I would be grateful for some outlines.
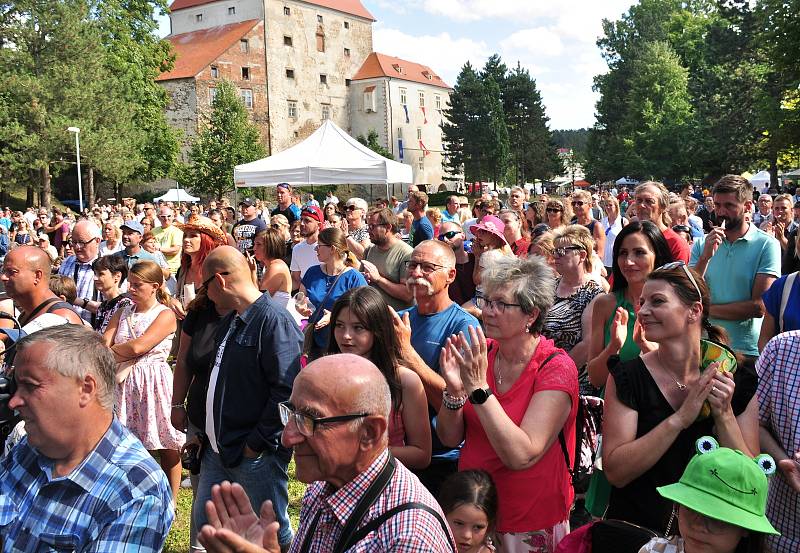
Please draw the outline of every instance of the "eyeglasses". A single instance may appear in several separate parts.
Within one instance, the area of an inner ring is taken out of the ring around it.
[[[347,211],[353,211],[361,208],[353,204],[350,205],[349,204],[346,208]]]
[[[725,533],[733,526],[729,523],[706,516],[681,504],[679,508],[684,509],[691,523],[699,524],[703,526],[706,532],[713,535],[719,535]]]
[[[553,256],[557,258],[564,257],[568,251],[585,251],[583,247],[573,245],[571,246],[555,248],[553,251]]]
[[[438,240],[443,241],[447,240],[451,240],[461,232],[459,231],[449,231],[438,235]]]
[[[581,207],[586,204],[585,203],[585,202],[578,200],[576,201],[572,201],[571,204],[574,207]]]
[[[218,272],[213,274],[207,279],[202,282],[201,286],[203,289],[207,289],[208,285],[210,284],[212,280],[214,280],[217,275],[225,276],[230,274],[229,270],[224,272]]]
[[[327,424],[331,424],[349,421],[369,416],[369,413],[359,413],[320,418],[315,418],[301,412],[296,411],[293,405],[289,401],[279,403],[279,413],[282,425],[287,426],[290,420],[294,423],[301,435],[308,437],[312,437],[318,425]]]
[[[510,307],[517,307],[521,308],[523,307],[519,304],[508,303],[500,300],[492,300],[482,296],[477,296],[475,302],[478,308],[482,310],[491,309],[501,314],[505,313],[506,309]]]
[[[418,262],[413,260],[405,261],[405,266],[408,273],[413,273],[419,267],[425,276],[441,269],[445,269],[450,267],[428,262]]]
[[[669,263],[657,268],[656,270],[671,270],[679,267],[683,269],[684,272],[689,279],[693,285],[698,295],[699,299],[698,301],[702,301],[703,296],[701,292],[697,282],[689,270],[685,262],[681,261],[677,261]]]
[[[385,223],[381,223],[377,224],[368,224],[367,226],[369,230],[371,230],[386,226],[389,226]]]
[[[560,208],[546,208],[545,212],[546,211],[548,213],[560,213],[564,210]]]
[[[80,249],[84,248],[96,240],[98,240],[96,238],[92,238],[90,239],[85,241],[75,240],[71,240],[69,241],[69,245],[74,248],[78,248]]]

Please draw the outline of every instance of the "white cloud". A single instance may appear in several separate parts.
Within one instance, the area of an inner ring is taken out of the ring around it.
[[[563,51],[564,46],[558,33],[550,28],[542,27],[526,29],[515,32],[505,39],[500,42],[500,46],[503,50],[508,51],[513,54],[515,52],[522,52],[549,57],[559,56]]]
[[[414,36],[396,29],[385,28],[377,24],[373,31],[373,46],[375,51],[429,66],[451,86],[455,84],[456,77],[465,63],[469,61],[478,69],[483,66],[486,59],[492,53],[486,42],[474,40],[470,38],[456,38],[445,32],[435,35]]]

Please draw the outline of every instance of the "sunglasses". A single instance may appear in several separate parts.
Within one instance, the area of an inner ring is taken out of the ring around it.
[[[586,204],[582,201],[572,201],[571,204],[574,207],[581,207]]]
[[[352,204],[346,207],[347,212],[348,211],[354,211],[360,208],[355,205],[352,205]]]
[[[560,208],[546,208],[545,212],[546,211],[548,213],[560,213],[564,210]]]
[[[452,239],[460,233],[459,231],[449,231],[438,235],[438,240],[443,241]]]
[[[681,261],[676,261],[674,262],[668,263],[657,268],[656,270],[671,270],[680,267],[684,272],[694,287],[701,302],[703,296],[701,292],[697,282],[689,270],[685,262]]]
[[[565,256],[568,251],[585,251],[583,247],[577,246],[569,246],[565,247],[554,248],[554,257],[560,258]]]

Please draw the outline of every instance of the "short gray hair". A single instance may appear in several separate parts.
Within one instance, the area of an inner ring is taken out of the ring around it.
[[[504,256],[491,263],[482,274],[482,283],[485,293],[489,294],[500,289],[511,290],[515,302],[520,304],[523,311],[528,314],[532,314],[536,309],[539,313],[530,328],[531,334],[538,334],[541,330],[545,319],[554,301],[555,295],[555,279],[551,268],[538,256],[532,256],[526,259]]]
[[[116,362],[110,349],[104,344],[101,335],[82,325],[66,324],[43,329],[22,338],[17,344],[17,356],[35,344],[47,343],[53,345],[45,358],[41,360],[44,366],[64,377],[82,380],[88,375],[92,375],[97,383],[97,399],[101,406],[110,411],[114,409],[116,378]]]

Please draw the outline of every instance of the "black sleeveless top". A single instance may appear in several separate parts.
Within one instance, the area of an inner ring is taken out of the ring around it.
[[[696,441],[703,436],[713,435],[714,419],[710,416],[695,422],[680,433],[667,451],[655,465],[623,488],[612,487],[607,514],[607,518],[625,520],[662,533],[666,530],[672,510],[672,502],[661,497],[655,488],[678,482],[687,464],[696,452]],[[666,399],[640,357],[621,363],[612,371],[615,380],[618,400],[638,413],[637,439],[651,431],[665,419],[676,412]],[[731,404],[734,415],[739,416],[746,408],[756,391],[758,379],[754,370],[740,365],[734,375],[735,389]]]

